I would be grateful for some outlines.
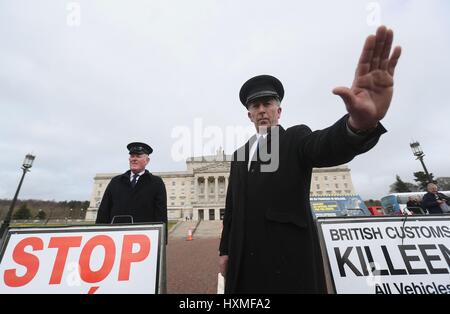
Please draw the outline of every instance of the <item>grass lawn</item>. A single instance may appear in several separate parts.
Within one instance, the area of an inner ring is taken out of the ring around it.
[[[172,230],[170,229],[179,221],[168,221],[168,230]]]

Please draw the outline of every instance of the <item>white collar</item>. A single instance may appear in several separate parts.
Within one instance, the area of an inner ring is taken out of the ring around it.
[[[143,175],[145,172],[145,168],[144,170],[138,173],[137,173],[139,177]],[[131,170],[130,173],[130,178],[134,176],[135,175]]]
[[[268,133],[260,134],[262,133],[256,133],[256,138],[258,141],[261,136],[265,139],[267,137]]]

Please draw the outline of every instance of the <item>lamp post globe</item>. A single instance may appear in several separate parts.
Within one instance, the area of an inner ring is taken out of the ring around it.
[[[421,163],[428,180],[428,183],[432,183],[432,179],[427,169],[423,160],[423,158],[425,155],[418,141],[415,141],[409,144],[412,150],[413,154]]]

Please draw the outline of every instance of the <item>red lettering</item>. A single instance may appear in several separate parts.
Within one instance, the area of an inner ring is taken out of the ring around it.
[[[5,270],[4,277],[4,281],[7,286],[12,287],[20,287],[25,285],[29,283],[34,278],[38,271],[39,267],[39,259],[35,255],[25,252],[25,248],[28,246],[32,247],[33,251],[38,251],[43,249],[43,242],[40,238],[34,237],[30,237],[22,240],[18,243],[14,249],[13,254],[13,259],[17,264],[27,267],[26,273],[22,276],[17,276],[17,269],[11,269]]]
[[[95,287],[91,287],[88,292],[88,294],[95,294],[95,293],[99,288],[99,286],[93,286]]]
[[[80,270],[80,276],[82,280],[88,283],[94,283],[99,282],[103,280],[108,276],[111,271],[113,267],[115,256],[116,251],[114,242],[112,238],[108,236],[103,235],[99,235],[94,237],[87,242],[82,251],[79,262]],[[101,267],[98,271],[92,271],[90,267],[90,263],[92,252],[97,246],[103,246],[105,250],[105,258]]]
[[[60,284],[65,267],[68,254],[70,247],[79,247],[81,244],[82,238],[80,235],[75,237],[52,237],[49,244],[49,248],[56,248],[58,249],[52,273],[49,284]]]
[[[129,280],[130,274],[131,263],[139,262],[145,260],[149,254],[150,250],[150,240],[147,236],[143,235],[125,235],[123,240],[123,244],[121,258],[119,274],[118,281],[125,281]],[[140,249],[135,253],[133,253],[133,244],[139,244]]]

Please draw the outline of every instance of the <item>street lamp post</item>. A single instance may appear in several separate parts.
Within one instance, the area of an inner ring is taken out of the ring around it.
[[[423,168],[428,180],[428,183],[432,183],[432,179],[424,163],[423,158],[425,155],[422,150],[418,141],[416,141],[409,144],[413,152],[414,156],[416,156],[419,161],[420,159],[421,165],[422,163]]]
[[[31,168],[35,158],[35,156],[28,153],[25,157],[22,167],[23,173],[19,184],[11,204],[7,214],[4,220],[0,229],[0,237],[3,239],[4,234],[7,229],[9,226],[11,219],[14,207],[16,203],[20,189],[22,185],[25,175],[30,169]]]

